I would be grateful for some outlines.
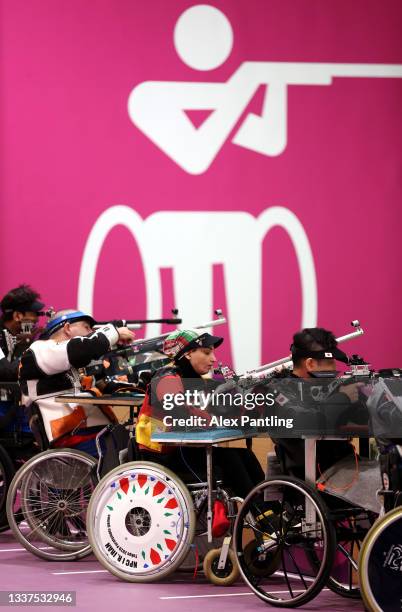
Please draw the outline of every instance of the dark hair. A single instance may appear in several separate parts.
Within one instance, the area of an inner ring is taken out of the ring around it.
[[[304,357],[297,356],[297,350],[308,351],[331,350],[336,348],[337,344],[337,341],[333,333],[323,328],[306,328],[301,331],[293,335],[293,343],[291,348],[294,365],[299,365]]]
[[[29,310],[28,306],[36,301],[41,295],[26,284],[23,284],[9,291],[3,298],[0,303],[0,306],[2,311],[1,320],[6,321],[11,320],[15,311],[26,313]]]

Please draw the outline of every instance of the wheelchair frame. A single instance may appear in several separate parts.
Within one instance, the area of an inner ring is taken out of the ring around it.
[[[305,446],[306,481],[286,475],[284,463],[280,462],[280,474],[268,478],[249,493],[237,517],[234,530],[234,546],[243,579],[259,598],[269,604],[281,607],[295,607],[305,604],[316,596],[324,586],[344,597],[360,598],[357,557],[361,543],[376,517],[375,513],[340,500],[335,496],[317,491],[315,487],[315,458],[314,439],[307,439]],[[264,516],[264,506],[268,508],[269,517],[263,521],[264,525],[259,527],[256,515]],[[279,594],[274,592],[280,582],[276,577],[281,574],[283,578]],[[299,549],[296,556],[291,547],[305,548],[302,555]],[[289,519],[293,511],[297,518]]]

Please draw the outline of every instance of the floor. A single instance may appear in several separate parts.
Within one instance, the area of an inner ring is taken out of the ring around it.
[[[147,584],[132,584],[123,582],[104,570],[93,556],[75,562],[47,562],[35,557],[23,549],[9,531],[0,535],[0,590],[27,591],[33,590],[76,591],[76,610],[121,610],[137,608],[141,612],[158,612],[162,609],[166,612],[187,612],[188,610],[208,612],[214,610],[219,606],[221,612],[243,610],[249,612],[273,609],[257,598],[241,580],[231,587],[216,587],[207,582],[200,571],[194,579],[192,574],[178,573],[162,582]],[[302,608],[302,610],[319,612],[329,609],[333,612],[365,610],[361,601],[343,599],[325,588],[317,598]],[[47,609],[61,609],[55,606],[46,606]],[[13,609],[28,609],[13,605]]]

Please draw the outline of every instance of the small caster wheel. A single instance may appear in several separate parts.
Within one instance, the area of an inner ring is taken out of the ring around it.
[[[221,552],[221,549],[211,549],[204,558],[203,567],[205,575],[211,583],[220,586],[228,586],[234,583],[239,578],[239,571],[235,554],[231,548],[229,548],[225,568],[221,569],[218,569],[218,565]]]

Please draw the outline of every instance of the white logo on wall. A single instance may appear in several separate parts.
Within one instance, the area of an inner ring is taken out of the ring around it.
[[[267,156],[278,156],[285,150],[287,143],[287,90],[289,85],[331,85],[334,77],[348,78],[371,77],[402,78],[402,65],[369,64],[285,62],[252,62],[244,61],[226,83],[150,81],[141,83],[132,90],[128,102],[128,113],[135,126],[186,172],[197,175],[207,170],[223,146],[240,117],[260,86],[267,86],[261,115],[249,113],[233,137],[231,143]],[[223,13],[214,7],[206,5],[196,5],[183,12],[176,24],[174,34],[174,46],[181,60],[195,70],[206,71],[214,69],[222,65],[231,53],[233,42],[233,34],[231,24]],[[204,110],[213,111],[197,129],[184,111]]]
[[[309,242],[303,227],[295,215],[285,207],[271,207],[264,211],[256,218],[245,212],[180,212],[174,211],[154,213],[145,220],[129,206],[113,206],[101,214],[93,227],[86,243],[80,271],[78,295],[78,307],[84,311],[93,312],[93,299],[97,266],[105,239],[114,227],[121,225],[128,229],[136,242],[141,255],[146,283],[147,318],[158,318],[162,316],[162,294],[160,272],[161,268],[172,268],[174,276],[174,302],[179,306],[184,326],[190,326],[210,319],[213,311],[213,282],[212,265],[223,263],[228,321],[232,330],[231,339],[234,366],[237,371],[242,371],[260,364],[261,356],[262,299],[262,243],[272,228],[279,227],[286,231],[294,247],[300,274],[302,298],[301,327],[315,326],[317,317],[317,292],[314,262]],[[152,337],[162,333],[158,324],[149,324],[145,330],[145,336]],[[180,240],[170,240],[166,249],[166,236],[175,236],[180,227]],[[202,253],[202,257],[187,257],[185,253]]]

